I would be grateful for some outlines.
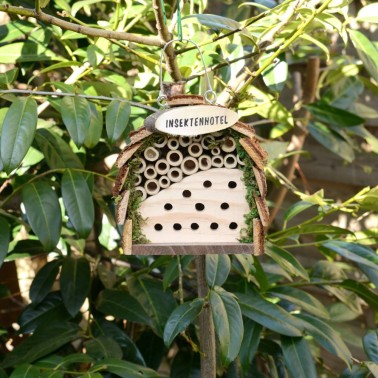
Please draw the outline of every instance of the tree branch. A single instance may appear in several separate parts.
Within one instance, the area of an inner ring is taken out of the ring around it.
[[[123,32],[99,29],[84,26],[69,22],[45,13],[41,11],[38,14],[37,10],[13,6],[7,4],[3,5],[0,5],[0,10],[9,14],[13,14],[28,17],[33,17],[41,21],[61,27],[62,29],[74,31],[81,34],[94,37],[102,37],[108,39],[126,40],[130,42],[153,46],[162,46],[163,44],[160,38],[153,36],[147,36]]]
[[[172,37],[167,28],[164,22],[164,16],[163,11],[161,7],[161,0],[153,0],[153,9],[155,14],[156,22],[156,26],[161,45],[165,45],[169,41],[173,38]],[[172,43],[165,49],[165,54],[167,69],[171,76],[174,81],[180,81],[182,77],[178,66],[176,57]]]

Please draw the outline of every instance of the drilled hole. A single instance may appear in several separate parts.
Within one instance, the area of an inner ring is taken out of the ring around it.
[[[204,180],[203,186],[206,188],[210,188],[212,186],[212,182],[208,180],[206,180],[205,182]]]
[[[177,223],[176,222],[173,226],[174,230],[178,231],[182,229],[182,228],[181,224]]]
[[[203,211],[205,208],[204,204],[200,203],[196,203],[195,206],[196,210],[199,211]]]
[[[168,211],[172,210],[173,206],[171,205],[173,204],[167,203],[164,205],[164,209]]]
[[[191,229],[193,230],[197,230],[199,227],[200,226],[196,223],[192,223],[191,225]]]
[[[191,191],[187,190],[184,190],[182,193],[183,197],[188,198],[192,197],[191,196]]]
[[[231,189],[236,188],[237,187],[237,183],[235,181],[231,181],[228,183],[228,187]]]
[[[217,230],[219,226],[218,223],[213,222],[212,224],[211,222],[210,228],[213,230]]]
[[[154,228],[155,228],[156,231],[161,231],[163,228],[164,227],[160,224],[155,224]]]
[[[231,222],[229,226],[230,229],[233,230],[237,229],[238,225],[236,222]]]
[[[225,202],[221,204],[221,209],[225,210],[229,208],[229,204]]]

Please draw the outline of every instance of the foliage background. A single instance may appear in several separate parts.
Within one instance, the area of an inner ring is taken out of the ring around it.
[[[0,377],[119,376],[123,377],[200,376],[197,315],[206,307],[211,306],[217,340],[217,375],[227,377],[298,377],[333,376],[354,377],[377,376],[378,338],[376,327],[378,259],[375,249],[377,227],[356,229],[332,224],[335,215],[372,222],[377,208],[377,189],[362,188],[350,198],[329,198],[326,188],[311,194],[300,170],[306,140],[313,140],[335,154],[336,172],[367,150],[376,158],[378,141],[365,125],[367,120],[377,118],[377,112],[365,98],[377,94],[378,45],[361,32],[361,28],[373,30],[377,22],[377,4],[335,1],[235,2],[220,1],[207,4],[203,1],[180,3],[183,36],[199,42],[220,102],[236,109],[244,121],[256,126],[270,158],[266,171],[270,179],[272,219],[265,258],[241,255],[206,257],[206,278],[210,292],[205,298],[198,298],[194,258],[122,256],[111,189],[116,173],[112,165],[129,132],[140,127],[148,114],[157,109],[160,44],[168,38],[166,27],[177,37],[177,6],[166,1],[167,25],[162,22],[162,2],[103,1],[54,1],[20,1],[13,5],[39,9],[81,26],[83,34],[53,26],[37,12],[20,16],[1,4],[11,17],[0,29],[1,96],[0,263],[5,261],[1,273],[1,352]],[[203,92],[203,71],[196,51],[187,46],[166,61],[174,79],[188,78],[187,93]],[[27,293],[17,294],[14,260],[20,267],[26,260],[37,273]],[[359,340],[343,331],[366,313],[370,316],[367,329]],[[108,39],[93,35],[95,29],[138,35],[141,44],[115,38]],[[290,207],[283,201],[288,195],[296,200]],[[51,96],[50,91],[61,91],[65,96]],[[306,254],[313,256],[312,265],[302,256]]]

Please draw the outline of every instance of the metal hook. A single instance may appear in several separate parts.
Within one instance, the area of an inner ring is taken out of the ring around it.
[[[204,97],[207,103],[211,104],[215,103],[217,98],[216,94],[211,85],[209,77],[207,72],[205,63],[202,52],[197,44],[193,41],[189,39],[173,39],[165,44],[161,51],[160,62],[160,90],[157,102],[160,106],[165,107],[166,105],[167,97],[164,93],[163,88],[163,76],[162,67],[164,54],[165,50],[168,46],[174,42],[180,42],[184,41],[192,43],[196,48],[199,52],[204,69],[208,89],[204,93]]]

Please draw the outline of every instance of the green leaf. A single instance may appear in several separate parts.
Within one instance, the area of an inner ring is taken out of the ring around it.
[[[98,143],[101,137],[103,126],[103,117],[101,107],[97,106],[93,103],[89,103],[90,107],[91,115],[90,124],[85,137],[84,145],[88,148],[94,148]]]
[[[302,337],[289,337],[281,336],[281,345],[284,357],[285,363],[289,371],[291,377],[302,378],[316,378],[317,376],[314,359],[312,357],[310,349],[308,344],[306,340]]]
[[[156,334],[162,337],[164,332],[164,328],[167,321],[176,306],[176,302],[170,290],[163,291],[162,283],[155,279],[150,278],[146,276],[140,277],[133,277],[128,280],[128,286],[130,294],[135,297],[145,310],[152,320],[152,327]]]
[[[361,22],[365,22],[378,23],[378,4],[376,3],[371,3],[361,8],[358,12],[357,17],[357,21]]]
[[[135,298],[128,293],[124,291],[116,290],[102,290],[99,295],[96,306],[97,310],[107,315],[110,315],[133,322],[145,324],[152,324],[149,317],[144,309]]]
[[[80,1],[76,1],[73,5],[71,9],[71,12],[72,16],[75,16],[78,11],[82,8],[89,5],[96,4],[98,3],[98,0],[82,0]],[[101,0],[104,2],[109,1],[113,1],[111,0]]]
[[[346,242],[338,240],[332,240],[322,244],[322,248],[325,248],[330,250],[349,260],[365,265],[376,270],[378,269],[378,255],[371,249],[365,246],[359,244],[351,243]]]
[[[91,274],[89,262],[83,257],[79,258],[69,257],[65,257],[62,267],[60,277],[60,284],[63,301],[69,313],[74,316],[79,312],[82,305],[89,292],[91,281]]]
[[[170,378],[200,378],[200,358],[198,353],[195,353],[186,349],[181,349],[175,356],[170,367]]]
[[[361,203],[361,207],[362,207],[368,210],[374,210],[372,211],[378,212],[378,187],[374,187],[376,188],[371,189],[364,197]]]
[[[16,367],[16,368],[12,373],[9,378],[40,378],[40,369],[35,366],[28,364],[23,364],[21,365]]]
[[[244,316],[280,334],[288,336],[301,336],[304,330],[302,322],[297,319],[280,307],[272,303],[267,301],[252,291],[249,291],[248,294],[237,294],[241,310]]]
[[[84,239],[88,236],[92,229],[94,221],[94,206],[92,196],[87,183],[82,173],[68,169],[63,175],[62,180],[62,195],[64,203],[69,219],[80,238]]]
[[[326,323],[320,319],[310,315],[304,314],[299,314],[295,316],[302,321],[306,332],[310,334],[318,344],[331,353],[337,356],[350,366],[352,359],[351,353],[338,333],[331,327]]]
[[[48,324],[38,327],[34,334],[25,340],[10,353],[7,354],[2,364],[3,367],[6,368],[24,363],[29,363],[48,355],[68,343],[81,337],[82,333],[80,328],[77,324],[69,323],[59,323],[51,322]]]
[[[30,97],[20,98],[22,97],[16,99],[10,107],[3,122],[1,137],[1,158],[4,170],[9,174],[13,170],[18,167],[22,160],[25,156],[33,140],[37,124],[37,104],[35,100]]]
[[[100,369],[107,371],[116,375],[122,378],[161,378],[161,376],[153,370],[127,361],[107,358],[93,365],[92,370],[97,371]]]
[[[116,341],[109,337],[104,335],[100,335],[100,336],[92,339],[84,343],[88,355],[93,357],[97,360],[108,358],[114,358],[121,359],[123,354],[122,350]]]
[[[66,356],[59,362],[59,366],[62,367],[66,367],[68,368],[75,364],[82,363],[84,363],[89,364],[93,362],[93,358],[87,354],[77,353],[73,354],[71,354],[67,356]]]
[[[377,363],[373,363],[373,362],[368,361],[366,362],[365,363],[366,367],[368,368],[370,372],[374,377],[378,377],[378,365]]]
[[[351,291],[355,293],[366,302],[370,307],[376,311],[378,311],[378,295],[376,294],[363,284],[355,281],[351,279],[347,279],[342,282],[339,286],[343,288]],[[378,265],[377,267],[377,272],[378,270]]]
[[[166,290],[173,281],[179,276],[178,263],[177,258],[173,258],[168,265],[164,273],[163,284],[163,289]],[[181,269],[184,270],[189,263],[195,258],[192,256],[186,255],[188,256],[182,256],[180,257],[181,265]]]
[[[347,29],[353,44],[356,49],[359,56],[368,72],[375,81],[378,82],[378,51],[375,45],[362,33],[356,30]]]
[[[39,149],[44,155],[48,165],[51,169],[70,168],[74,168],[83,169],[83,166],[80,160],[65,141],[58,135],[53,132],[46,129],[38,129],[35,135],[35,138]]]
[[[224,255],[206,255],[206,278],[208,285],[212,288],[215,286],[222,286],[226,280],[229,274],[231,267],[231,262],[229,256],[222,254]]]
[[[294,288],[281,286],[283,287],[277,287],[270,290],[269,289],[269,293],[277,297],[290,302],[298,306],[305,311],[316,316],[327,320],[330,318],[329,314],[327,310],[320,301],[308,293],[302,290]]]
[[[235,299],[233,295],[218,287],[217,290],[210,290],[210,302],[213,318],[215,330],[220,346],[220,356],[222,364],[227,366],[238,356],[242,342],[244,329],[243,326],[243,322],[240,308],[238,303]]]
[[[25,20],[16,20],[14,21],[10,21],[5,24],[0,26],[0,37],[1,43],[6,43],[18,39],[23,38],[26,34],[31,32],[35,28],[35,24],[32,23]]]
[[[285,59],[285,54],[280,54],[271,64],[271,65],[262,72],[262,77],[265,84],[271,91],[281,92],[285,86],[288,76],[288,65]],[[266,59],[269,59],[272,53],[264,55],[260,63],[260,67],[264,64]]]
[[[205,26],[215,29],[220,30],[224,29],[231,30],[241,29],[241,24],[238,22],[232,19],[212,14],[197,14],[193,15],[187,16],[181,19],[186,20],[194,18],[198,20],[198,22]]]
[[[107,133],[110,143],[113,143],[119,139],[122,134],[126,129],[128,125],[131,109],[129,103],[127,102],[117,100],[113,100],[109,105],[106,112],[106,129]]]
[[[61,111],[62,119],[69,133],[75,144],[79,147],[83,145],[87,131],[90,125],[91,113],[90,107],[88,101],[84,98],[76,96],[74,97],[64,97],[61,103]]]
[[[378,363],[378,330],[370,330],[364,335],[363,339],[363,343],[364,351],[371,361]]]
[[[56,192],[44,181],[39,181],[30,183],[23,187],[21,194],[29,223],[33,231],[38,237],[46,251],[50,251],[54,249],[58,242],[60,237],[61,225],[61,210]]]
[[[36,43],[29,41],[24,42],[18,42],[10,44],[5,45],[0,47],[0,63],[7,64],[13,64],[29,62],[38,62],[56,60],[62,60],[62,57],[59,56],[42,44]]]
[[[10,240],[10,226],[8,222],[5,218],[1,217],[0,218],[0,267],[1,267],[8,252]]]
[[[290,206],[285,212],[284,216],[284,220],[285,224],[290,220],[300,213],[315,205],[312,203],[311,203],[304,201],[299,201]]]
[[[313,44],[318,47],[324,52],[326,58],[326,62],[330,60],[330,52],[326,45],[323,43],[319,41],[319,39],[313,37],[309,34],[305,33],[300,34],[300,38]]]
[[[244,373],[247,374],[253,359],[257,351],[260,342],[260,338],[262,331],[262,326],[250,319],[245,319],[244,324],[244,332],[243,339],[240,350],[240,361],[243,368]]]
[[[202,298],[198,298],[190,302],[185,303],[177,307],[172,313],[168,319],[165,326],[163,338],[166,346],[169,347],[177,335],[185,330],[197,317],[201,311],[204,301]]]
[[[13,83],[13,82],[17,77],[19,70],[18,68],[13,68],[15,69],[10,69],[9,71],[0,74],[0,86],[9,87],[9,85]]]
[[[59,271],[62,262],[59,258],[59,260],[54,260],[49,262],[40,269],[36,275],[31,285],[29,294],[30,300],[34,303],[32,304],[37,304],[41,302],[46,296],[50,291],[52,286],[55,281]]]
[[[292,275],[301,277],[307,281],[309,281],[309,276],[307,272],[300,262],[289,252],[286,250],[270,243],[268,243],[267,246],[266,254],[269,256],[285,270]]]
[[[333,125],[339,127],[349,127],[358,126],[365,123],[364,119],[360,117],[353,113],[347,111],[327,104],[323,102],[317,102],[305,106],[318,121]]]
[[[326,148],[332,152],[338,155],[349,163],[353,161],[355,157],[354,151],[352,146],[344,139],[338,134],[332,130],[322,123],[318,122],[310,122],[308,129],[311,135],[321,144]]]

